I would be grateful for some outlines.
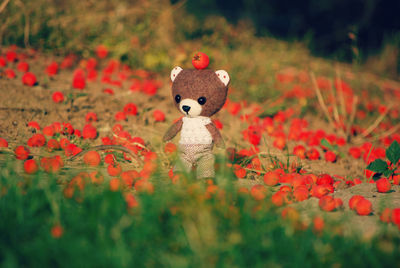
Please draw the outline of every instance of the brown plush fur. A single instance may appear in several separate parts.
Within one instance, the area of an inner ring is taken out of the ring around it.
[[[222,136],[217,128],[214,124],[215,123],[211,123],[211,124],[206,125],[206,127],[210,133],[212,137],[213,141],[217,147],[222,148],[226,147],[225,146]]]
[[[167,131],[164,136],[163,139],[164,143],[166,141],[172,140],[182,128],[183,123],[182,119],[180,119],[172,125]]]
[[[175,106],[179,109],[179,104],[176,103],[174,99],[177,94],[181,95],[182,100],[188,98],[195,100],[201,97],[205,97],[207,100],[203,106],[201,116],[210,117],[221,109],[226,100],[228,88],[229,87],[224,85],[213,70],[205,69],[201,70],[191,69],[183,69],[175,79],[172,86],[172,95]]]

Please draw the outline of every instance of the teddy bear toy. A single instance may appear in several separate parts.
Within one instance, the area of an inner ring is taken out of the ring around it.
[[[215,176],[214,166],[215,158],[212,152],[214,143],[219,148],[224,148],[224,142],[220,133],[210,118],[222,108],[226,100],[230,78],[227,72],[223,70],[214,71],[209,69],[183,69],[180,67],[175,67],[171,72],[173,102],[178,110],[184,115],[169,128],[163,138],[164,142],[173,139],[180,131],[181,133],[178,147],[179,161],[175,166],[173,172],[188,172],[194,167],[196,167],[196,174],[198,179],[203,178],[210,178]]]

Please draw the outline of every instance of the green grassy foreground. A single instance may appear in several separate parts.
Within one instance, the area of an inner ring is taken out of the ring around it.
[[[283,220],[279,211],[266,200],[256,201],[249,194],[239,193],[233,183],[233,176],[219,172],[215,184],[194,181],[190,176],[175,184],[165,182],[157,172],[151,180],[156,190],[152,193],[144,191],[135,194],[137,203],[129,208],[122,190],[111,191],[108,183],[96,185],[84,180],[82,191],[77,185],[73,197],[65,197],[64,187],[55,176],[40,172],[33,176],[20,175],[13,171],[14,162],[8,162],[0,171],[1,196],[0,201],[0,258],[2,267],[181,267],[327,267],[338,265],[342,267],[396,267],[400,261],[398,237],[376,237],[369,241],[363,241],[356,237],[344,237],[327,228],[321,233],[314,233],[311,225],[305,228],[294,214],[289,214],[288,219]],[[61,234],[51,229],[55,226],[63,228]]]

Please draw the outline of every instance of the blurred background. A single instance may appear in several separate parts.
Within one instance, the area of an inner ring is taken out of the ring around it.
[[[397,78],[400,72],[400,17],[398,13],[400,9],[400,1],[376,0],[305,0],[301,1],[283,0],[237,0],[233,1],[217,0],[107,0],[100,1],[87,0],[1,0],[0,5],[0,44],[4,46],[15,44],[63,54],[72,52],[86,56],[99,44],[107,45],[114,56],[131,63],[151,69],[170,68],[171,61],[179,60],[183,51],[212,48],[236,49],[253,43],[252,38],[272,38],[292,44],[300,44],[314,56],[321,56],[329,59],[358,64],[374,72]],[[191,46],[185,47],[185,41],[192,41]],[[144,57],[137,57],[139,52]]]

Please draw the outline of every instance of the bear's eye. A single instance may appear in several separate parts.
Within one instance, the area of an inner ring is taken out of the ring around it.
[[[175,100],[177,104],[178,103],[181,101],[181,96],[179,94],[175,96]]]
[[[204,97],[200,97],[199,99],[198,97],[198,102],[200,105],[204,105],[206,102],[206,98]]]

